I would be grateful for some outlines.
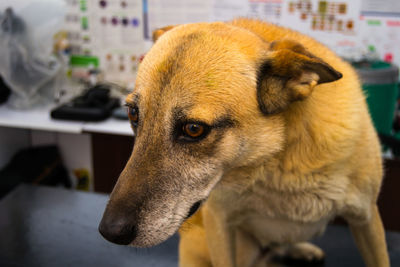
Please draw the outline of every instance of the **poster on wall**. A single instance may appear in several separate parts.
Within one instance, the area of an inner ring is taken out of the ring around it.
[[[400,51],[399,47],[400,41],[400,17],[385,17],[363,16],[360,19],[361,26],[360,39],[360,45],[364,53],[370,55],[370,57],[379,59],[400,66]]]
[[[128,85],[134,83],[139,62],[141,57],[145,52],[143,29],[144,26],[142,1],[132,0],[123,0],[119,1],[107,0],[90,0],[91,8],[89,14],[89,20],[92,25],[91,32],[96,41],[92,45],[94,52],[100,59],[100,66],[104,73],[105,77],[108,81],[119,82],[123,82]]]
[[[282,9],[282,16],[281,21],[283,25],[299,31],[315,38],[335,51],[340,55],[351,59],[358,49],[360,24],[359,19],[361,8],[361,0],[333,1],[307,0],[299,0],[297,1],[284,1]]]
[[[213,0],[211,5],[212,7],[212,12],[210,16],[210,21],[226,21],[231,20],[238,17],[246,17],[255,18],[267,21],[273,23],[280,24],[281,22],[282,7],[284,0]]]
[[[281,11],[284,0],[188,0],[144,0],[147,4],[147,19],[149,26],[146,33],[147,39],[151,39],[151,34],[155,29],[170,25],[175,25],[187,23],[191,23],[213,21],[228,21],[238,17],[247,17],[256,18],[279,24],[281,19]]]
[[[400,41],[400,1],[396,0],[387,0],[383,1],[363,0],[360,21],[361,25],[360,40],[360,45],[364,51],[372,57],[400,66],[400,51],[399,47]]]
[[[209,21],[210,5],[210,0],[171,0],[167,1],[163,0],[146,0],[147,4],[147,15],[148,27],[146,35],[146,39],[150,40],[154,30],[170,25],[176,25],[190,23]]]
[[[340,55],[349,58],[354,57],[354,54],[358,54],[359,46],[359,37],[360,25],[359,20],[361,8],[361,0],[333,0],[329,1],[313,0],[213,0],[211,20],[229,20],[239,16],[255,18],[288,27],[313,37],[331,48]]]
[[[346,57],[351,58],[358,53],[360,40],[359,38],[360,24],[361,0],[332,0],[328,1],[316,0],[201,0],[192,0],[188,1],[180,0],[172,0],[168,1],[156,0],[147,0],[148,4],[149,37],[154,29],[168,25],[205,21],[227,21],[239,17],[247,17],[259,19],[294,29],[311,36],[330,47],[340,55]]]
[[[362,0],[361,12],[363,16],[388,17],[400,17],[400,1],[396,0]]]

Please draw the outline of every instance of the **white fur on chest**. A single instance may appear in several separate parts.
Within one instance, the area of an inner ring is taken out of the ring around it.
[[[324,231],[327,224],[338,212],[344,204],[346,194],[347,178],[341,175],[337,176],[333,175],[328,180],[324,175],[321,180],[315,177],[302,177],[305,182],[296,186],[284,188],[275,185],[264,181],[256,182],[244,192],[231,199],[232,203],[234,200],[237,204],[232,206],[233,223],[246,232],[258,240],[261,245],[265,246],[271,243],[291,243],[305,241],[310,239],[320,234]],[[293,178],[294,183],[299,181]],[[288,178],[281,176],[281,179]],[[313,182],[308,183],[312,178]]]
[[[261,246],[267,246],[272,243],[284,244],[288,244],[310,240],[310,239],[323,233],[330,218],[326,218],[316,222],[308,223],[301,223],[283,219],[256,216],[254,217],[249,217],[240,224],[240,229],[254,237],[258,241]]]
[[[334,217],[336,209],[335,202],[330,199],[326,199],[314,193],[298,193],[282,194],[277,192],[267,191],[261,196],[255,191],[253,197],[244,201],[245,205],[241,205],[242,215],[240,222],[238,225],[241,229],[257,239],[262,246],[266,246],[271,243],[278,243],[282,244],[306,241],[322,233],[325,229],[327,223]]]

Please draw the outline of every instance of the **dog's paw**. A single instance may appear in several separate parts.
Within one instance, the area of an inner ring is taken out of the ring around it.
[[[324,264],[325,253],[318,247],[310,243],[302,242],[303,243],[298,243],[294,245],[282,247],[274,248],[272,252],[272,262],[283,264],[285,266],[302,266],[306,267],[311,266],[315,267],[319,266],[323,266]]]

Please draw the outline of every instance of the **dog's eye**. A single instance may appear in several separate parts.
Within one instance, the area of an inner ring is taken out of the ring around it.
[[[177,136],[179,140],[192,142],[193,141],[198,141],[205,137],[208,133],[210,129],[208,125],[196,122],[190,122],[183,124],[181,127],[180,136]]]
[[[201,136],[204,132],[205,130],[204,126],[199,124],[193,123],[188,123],[183,126],[183,132],[188,136],[192,138],[197,138]]]
[[[131,122],[134,126],[137,126],[139,118],[139,114],[138,109],[137,107],[132,107],[128,106],[128,116]]]

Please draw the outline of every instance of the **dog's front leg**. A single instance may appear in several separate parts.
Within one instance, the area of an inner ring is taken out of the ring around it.
[[[262,251],[259,245],[255,239],[244,232],[239,228],[231,224],[226,215],[224,207],[212,206],[214,205],[208,203],[202,208],[203,216],[203,222],[205,231],[205,235],[211,262],[213,267],[246,267],[255,266],[256,262],[262,257]]]
[[[211,262],[213,267],[235,267],[237,266],[235,258],[235,234],[233,230],[229,224],[224,212],[216,205],[210,204],[212,203],[208,203],[202,208],[203,216],[203,222],[205,230],[206,239],[210,256]]]
[[[386,267],[390,266],[389,259],[387,252],[384,229],[382,223],[377,206],[374,203],[371,208],[371,216],[370,220],[366,223],[362,224],[358,224],[349,222],[352,233],[354,237],[356,243],[365,262],[368,267]]]

